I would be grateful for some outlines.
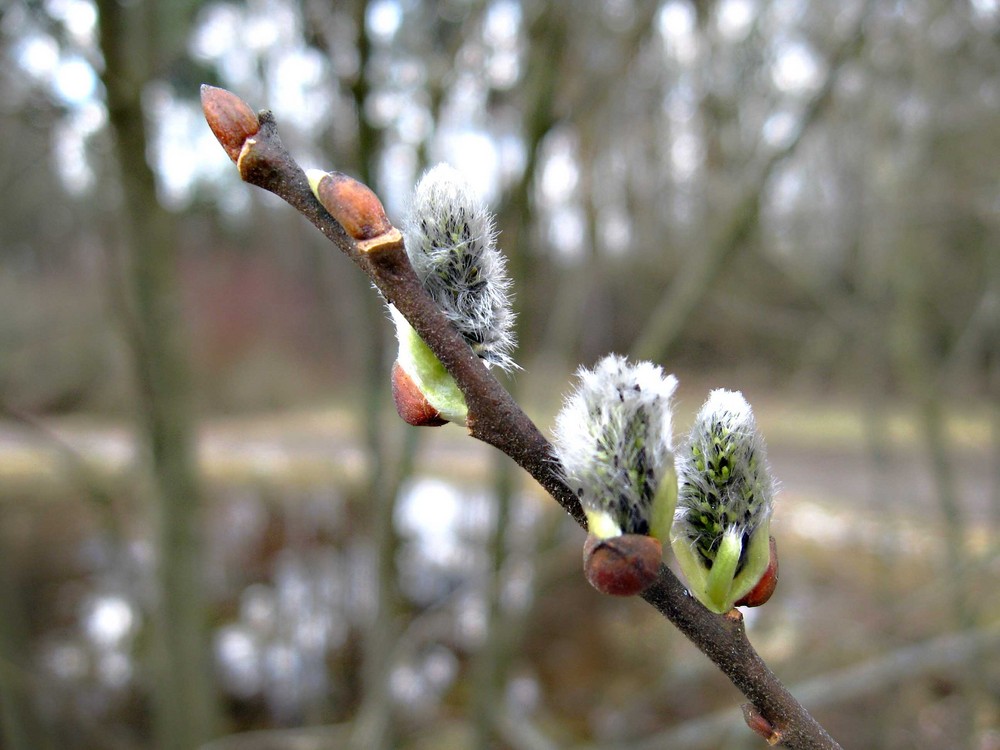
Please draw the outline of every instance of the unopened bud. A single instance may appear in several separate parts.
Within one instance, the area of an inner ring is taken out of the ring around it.
[[[238,161],[246,140],[257,134],[260,127],[258,118],[249,105],[233,93],[221,88],[203,84],[200,91],[203,111],[211,130],[228,155],[234,162]]]
[[[778,560],[775,540],[772,535],[769,539],[769,564],[757,584],[742,598],[735,602],[735,606],[757,607],[766,603],[775,591],[778,580]]]
[[[410,376],[400,365],[398,361],[393,364],[391,378],[393,399],[399,416],[407,423],[414,426],[439,426],[448,423],[430,403]]]
[[[628,534],[602,539],[591,533],[587,537],[583,552],[585,576],[590,584],[601,593],[617,596],[630,596],[638,594],[647,588],[657,579],[662,555],[662,546],[660,541],[650,536],[638,534]]]
[[[392,379],[393,394],[398,413],[408,423],[419,426],[434,426],[449,422],[465,425],[468,411],[464,396],[454,380],[430,349],[395,306],[390,305],[389,309],[395,323],[399,345],[398,356],[393,368]]]
[[[750,703],[745,703],[742,707],[745,722],[750,729],[761,737],[771,746],[777,745],[782,740],[782,734],[768,719],[764,717],[754,705]]]
[[[371,240],[385,235],[394,228],[386,215],[383,205],[373,191],[365,184],[345,174],[338,172],[325,172],[321,170],[307,170],[306,174],[313,193],[323,206],[353,240],[360,241]]]

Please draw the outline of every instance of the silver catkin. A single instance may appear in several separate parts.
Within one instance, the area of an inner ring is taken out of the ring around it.
[[[556,452],[565,470],[568,483],[578,495],[585,510],[598,511],[610,517],[622,533],[649,534],[654,498],[662,481],[673,470],[671,401],[678,382],[674,376],[664,374],[660,367],[648,362],[633,364],[616,355],[608,355],[591,370],[582,367],[578,372],[579,386],[567,399],[556,420],[554,435]]]
[[[756,424],[751,408],[741,393],[720,389],[712,392],[698,414],[686,445],[679,453],[677,466],[679,489],[674,534],[691,546],[709,569],[724,533],[729,532],[744,540],[743,549],[746,555],[749,538],[768,521],[773,511],[774,483],[767,461],[765,444]]]
[[[426,290],[456,327],[476,354],[488,363],[509,371],[516,368],[511,353],[515,345],[513,330],[514,317],[511,307],[511,283],[506,271],[506,261],[496,246],[496,232],[492,215],[467,182],[456,170],[445,164],[440,164],[427,172],[417,186],[411,207],[402,227],[406,248],[411,264]]]

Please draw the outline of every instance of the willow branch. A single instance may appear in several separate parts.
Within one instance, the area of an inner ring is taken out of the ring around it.
[[[273,116],[265,110],[256,115],[232,93],[203,85],[202,102],[209,125],[238,167],[242,180],[274,193],[299,211],[367,275],[386,300],[396,306],[452,376],[465,397],[468,408],[467,427],[470,435],[501,450],[532,476],[584,530],[587,523],[578,499],[562,479],[562,471],[548,440],[480,360],[427,293],[409,263],[399,231],[391,227],[373,239],[357,231],[346,232],[313,194],[304,172],[282,145]],[[784,687],[747,641],[741,615],[735,610],[724,617],[711,613],[693,598],[666,565],[661,565],[659,579],[641,595],[706,654],[750,701],[751,714],[762,717],[770,728],[769,742],[792,748],[834,750],[840,747]]]

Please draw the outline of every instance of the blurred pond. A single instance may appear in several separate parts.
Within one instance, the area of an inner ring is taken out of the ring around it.
[[[202,454],[206,483],[204,568],[214,672],[229,731],[270,730],[350,721],[361,696],[363,645],[376,612],[377,556],[368,524],[364,453],[341,437],[357,433],[337,414],[314,413],[215,423],[203,435]],[[3,488],[4,619],[15,622],[24,679],[49,737],[65,748],[140,747],[147,744],[151,682],[148,633],[157,609],[155,519],[131,467],[136,455],[127,430],[69,420],[47,427],[6,424],[0,428],[0,478]],[[814,412],[807,421],[834,420],[813,436],[788,413],[763,408],[760,415],[782,485],[774,528],[782,555],[782,582],[773,605],[746,615],[757,648],[792,682],[957,628],[945,602],[956,586],[943,572],[947,552],[929,470],[911,426],[904,420],[891,428],[888,449],[873,462],[857,423]],[[580,584],[580,532],[528,480],[517,486],[509,513],[499,606],[513,651],[502,695],[513,717],[557,717],[564,732],[620,745],[728,705],[737,699],[705,660],[640,602],[610,601]],[[497,518],[496,496],[489,486],[491,452],[447,427],[428,436],[419,449],[420,473],[403,482],[394,508],[398,601],[389,686],[401,722],[415,731],[440,733],[464,707],[475,663],[490,635],[491,533]],[[951,436],[965,524],[967,578],[960,587],[975,598],[977,623],[992,623],[999,613],[997,544],[981,437],[981,424],[958,420]],[[914,714],[937,702],[911,687],[895,711]],[[311,747],[309,736],[254,734],[281,747]],[[850,737],[850,710],[824,716],[826,723]],[[960,686],[947,670],[934,675],[949,696]],[[1000,673],[996,659],[986,661],[988,675]]]
[[[230,720],[237,728],[288,726],[346,715],[355,708],[361,641],[375,614],[375,553],[359,507],[367,501],[352,475],[353,452],[338,452],[338,480],[275,488],[260,482],[211,481],[207,503],[205,568],[214,669]],[[116,495],[107,508],[81,490],[44,497],[5,492],[4,555],[14,597],[6,600],[29,614],[25,646],[43,720],[70,747],[99,747],[107,733],[144,724],[150,677],[144,635],[156,610],[156,553],[148,510],[141,507],[141,488],[125,489],[119,476],[135,454],[125,432],[97,430],[92,434],[66,429],[59,433],[82,463],[71,468],[96,471]],[[403,484],[396,505],[398,585],[406,613],[442,613],[412,620],[396,653],[390,683],[394,698],[415,719],[433,714],[459,675],[460,661],[480,646],[486,634],[487,543],[495,518],[495,502],[482,486],[417,475]],[[224,476],[237,464],[253,466],[262,476],[289,475],[290,462],[309,463],[302,450],[263,439],[227,439],[209,439],[205,458]],[[518,495],[508,523],[518,546],[532,545],[542,507],[537,498]],[[531,601],[531,564],[514,566],[505,583],[505,603],[523,610]],[[9,480],[18,463],[14,437],[7,431],[4,455]],[[50,446],[41,455],[31,450],[32,461],[65,462],[64,446]]]

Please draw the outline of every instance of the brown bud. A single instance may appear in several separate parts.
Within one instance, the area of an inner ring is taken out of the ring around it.
[[[775,589],[778,581],[778,560],[775,540],[772,535],[769,539],[770,555],[768,566],[758,582],[746,595],[736,602],[734,606],[741,606],[754,607],[761,606],[769,600]]]
[[[419,426],[439,426],[447,423],[427,401],[424,395],[409,375],[405,372],[397,361],[393,365],[391,377],[393,399],[399,416],[410,425]]]
[[[766,718],[761,713],[752,703],[744,703],[742,707],[745,722],[752,731],[762,737],[771,746],[777,745],[782,740],[782,733]]]
[[[205,84],[201,85],[201,99],[203,111],[210,127],[217,139],[233,161],[237,162],[246,140],[258,133],[260,125],[257,117],[248,104],[234,94],[224,89]]]
[[[662,546],[659,540],[649,536],[636,534],[626,534],[601,540],[589,533],[584,546],[584,569],[587,580],[597,590],[605,594],[620,596],[628,596],[639,594],[657,579],[662,556]]]
[[[315,186],[314,191],[319,201],[352,238],[358,241],[370,240],[388,233],[393,228],[385,213],[382,203],[371,189],[363,183],[347,175],[337,172],[330,172],[323,176]]]

